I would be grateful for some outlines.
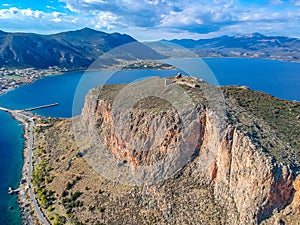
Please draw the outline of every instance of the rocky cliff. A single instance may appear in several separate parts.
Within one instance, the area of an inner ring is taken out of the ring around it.
[[[120,188],[117,194],[110,191],[113,197],[109,200],[101,200],[111,217],[102,216],[101,222],[109,224],[299,224],[300,211],[299,140],[299,120],[300,104],[296,102],[282,101],[271,96],[237,87],[216,88],[194,78],[182,77],[184,78],[170,78],[170,83],[158,77],[128,85],[107,85],[94,89],[88,94],[81,116],[73,120],[73,128],[76,134],[72,137],[76,142],[79,154],[83,157],[89,168],[112,185],[109,189]],[[62,144],[53,137],[54,127],[45,133],[46,151],[51,156],[57,155],[53,149],[62,149]],[[93,224],[91,217],[84,213],[84,208],[73,212],[82,221],[89,217],[89,224]],[[59,167],[54,156],[49,162],[58,171]],[[53,182],[63,179],[59,175]],[[136,187],[129,191],[125,187]],[[290,129],[286,134],[283,129]],[[54,129],[62,129],[60,125]],[[95,200],[90,200],[96,205]],[[71,126],[69,120],[67,126]],[[87,196],[92,194],[83,193]]]

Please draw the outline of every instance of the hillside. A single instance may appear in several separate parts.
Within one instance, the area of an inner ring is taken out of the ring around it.
[[[187,50],[189,50],[197,55],[201,57],[234,57],[257,58],[275,59],[289,61],[300,61],[300,40],[296,38],[277,36],[266,36],[258,33],[248,35],[224,36],[207,39],[191,40],[193,39],[184,39],[164,40],[160,42],[145,43],[149,46],[162,54],[172,57],[177,57],[183,54],[187,54]]]
[[[300,127],[299,123],[300,107],[299,102],[283,101],[269,95],[239,87],[229,87],[217,88],[191,77],[169,78],[168,82],[163,79],[156,77],[127,85],[107,85],[91,90],[87,96],[81,116],[73,119],[45,120],[39,121],[35,130],[35,164],[33,178],[33,183],[44,212],[53,223],[60,224],[92,224],[243,224],[281,224],[298,225],[300,212]]]
[[[158,53],[129,36],[124,34],[114,33],[110,34],[94,30],[87,28],[81,30],[66,32],[50,35],[41,35],[29,33],[12,33],[0,32],[0,67],[13,68],[24,68],[28,67],[41,68],[46,68],[56,66],[62,68],[86,68],[97,59],[105,53],[115,49],[110,56],[106,56],[101,62],[105,65],[109,65],[115,63],[119,60],[150,59],[157,59],[162,58]]]
[[[191,40],[193,39],[168,40],[141,43],[130,36],[125,34],[113,33],[109,34],[104,32],[94,30],[87,28],[79,30],[64,32],[56,34],[46,35],[42,35],[30,33],[9,33],[0,31],[0,67],[11,68],[27,68],[32,67],[38,69],[43,69],[56,66],[60,68],[75,69],[86,69],[96,60],[98,60],[96,67],[109,66],[120,63],[125,60],[151,60],[172,57],[231,57],[262,58],[292,61],[300,61],[300,39],[277,36],[267,36],[257,33],[249,35],[224,36],[208,39]]]

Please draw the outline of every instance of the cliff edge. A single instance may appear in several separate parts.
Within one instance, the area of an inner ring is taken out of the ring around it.
[[[47,128],[41,125],[36,128],[37,149],[35,154],[37,167],[44,171],[41,185],[36,185],[36,189],[45,189],[47,193],[51,192],[55,199],[46,196],[45,208],[52,206],[54,210],[47,212],[48,216],[54,215],[64,217],[66,223],[101,224],[299,224],[300,210],[300,134],[299,116],[300,112],[299,102],[283,101],[269,95],[238,87],[214,87],[200,80],[190,77],[180,77],[164,79],[156,77],[127,85],[106,85],[91,90],[87,96],[81,116],[76,118],[57,121]],[[51,167],[47,171],[42,169],[41,162]]]

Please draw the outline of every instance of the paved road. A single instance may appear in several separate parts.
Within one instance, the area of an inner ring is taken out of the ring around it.
[[[23,162],[25,163],[29,162],[28,166],[29,166],[27,179],[29,190],[30,199],[34,208],[36,214],[38,218],[42,224],[50,225],[50,224],[41,210],[38,202],[36,198],[35,197],[31,183],[31,179],[33,168],[32,155],[34,143],[33,128],[34,130],[34,118],[26,115],[20,111],[16,110],[11,110],[6,108],[0,107],[0,111],[1,110],[11,113],[13,115],[17,115],[17,116],[25,118],[25,120],[27,120],[29,127],[29,156],[27,156],[28,161],[27,159]]]
[[[28,120],[29,126],[29,162],[28,177],[27,182],[28,182],[30,198],[34,208],[36,214],[38,218],[43,224],[50,225],[50,224],[46,218],[41,210],[37,200],[35,197],[31,182],[31,178],[33,169],[32,155],[34,143],[33,128],[34,130],[34,120],[33,118],[23,114],[15,111],[16,114],[23,117]]]

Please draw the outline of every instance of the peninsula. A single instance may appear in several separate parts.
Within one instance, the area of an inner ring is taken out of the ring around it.
[[[71,119],[41,120],[34,130],[35,145],[33,150],[34,160],[34,168],[32,182],[38,202],[51,224],[249,224],[284,224],[295,225],[299,224],[300,207],[300,128],[299,124],[300,106],[298,102],[286,101],[242,87],[215,87],[195,78],[180,75],[166,80],[156,77],[128,85],[107,85],[91,90],[87,96],[81,116]],[[146,97],[141,94],[151,90],[156,95]],[[135,102],[139,89],[142,97]],[[185,97],[180,98],[179,92]]]

